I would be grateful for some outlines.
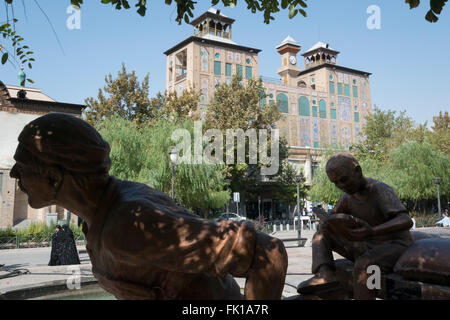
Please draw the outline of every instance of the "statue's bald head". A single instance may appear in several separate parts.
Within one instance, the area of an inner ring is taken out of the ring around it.
[[[96,129],[84,121],[76,117],[69,115],[57,113],[51,113],[38,118],[34,120],[24,127],[18,138],[19,144],[15,156],[16,160],[26,162],[29,158],[33,157],[39,161],[49,165],[57,165],[72,172],[79,173],[108,173],[111,163],[109,155],[110,149],[109,144],[103,139]]]
[[[359,163],[353,155],[347,152],[342,152],[331,156],[327,162],[326,167],[326,171],[327,173],[339,168],[348,168],[352,170],[358,166],[359,166]]]

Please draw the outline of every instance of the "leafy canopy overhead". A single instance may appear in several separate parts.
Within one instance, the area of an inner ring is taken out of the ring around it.
[[[269,24],[271,20],[275,20],[273,14],[278,12],[282,9],[287,9],[290,20],[299,13],[305,17],[308,17],[305,8],[307,8],[306,0],[245,0],[247,7],[252,13],[263,12],[264,18],[264,23]],[[173,1],[177,6],[177,14],[176,21],[181,24],[184,20],[187,24],[193,16],[193,11],[198,1],[186,0],[165,0],[165,5],[172,5]],[[433,22],[439,21],[437,15],[441,14],[443,8],[448,0],[430,0],[430,8],[425,17],[426,21]],[[129,1],[125,0],[101,0],[102,3],[114,5],[117,10],[123,9],[128,9],[131,7]],[[135,5],[138,13],[142,16],[146,15],[147,7],[147,0],[135,0]],[[236,7],[238,0],[210,0],[213,7],[221,2],[226,7]],[[411,10],[420,5],[420,0],[405,0],[405,3],[409,4]],[[83,4],[83,0],[71,0],[71,3],[79,7]],[[5,0],[10,2],[13,0]]]

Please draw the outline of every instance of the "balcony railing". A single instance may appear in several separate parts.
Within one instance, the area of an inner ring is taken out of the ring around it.
[[[185,71],[180,74],[176,75],[175,80],[177,82],[186,78],[187,74],[187,72]]]

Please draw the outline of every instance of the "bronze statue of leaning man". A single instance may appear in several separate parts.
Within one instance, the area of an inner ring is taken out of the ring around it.
[[[27,194],[30,207],[39,208],[56,204],[69,210],[84,220],[83,230],[87,240],[86,248],[91,260],[93,273],[103,288],[119,299],[280,299],[284,284],[287,267],[287,254],[281,241],[257,231],[251,223],[227,221],[216,223],[202,219],[178,205],[167,195],[144,184],[116,179],[108,174],[111,163],[109,155],[110,146],[93,127],[81,119],[67,115],[54,113],[40,117],[26,125],[18,138],[19,143],[14,157],[16,161],[10,176],[16,178],[20,187]],[[246,278],[244,298],[233,276]]]
[[[378,266],[382,272],[390,272],[398,259],[413,241],[409,230],[413,224],[404,206],[400,201],[392,188],[382,182],[364,176],[357,160],[349,153],[338,153],[330,158],[326,165],[326,171],[329,178],[344,193],[331,212],[320,225],[312,240],[312,273],[316,275],[310,279],[299,284],[297,290],[301,294],[316,294],[338,287],[338,281],[335,274],[335,267],[332,253],[333,251],[354,262],[354,299],[375,299],[377,290],[368,288],[367,283],[368,275],[367,268],[372,265]]]

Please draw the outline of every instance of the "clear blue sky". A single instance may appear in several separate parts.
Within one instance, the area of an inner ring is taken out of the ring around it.
[[[241,45],[263,49],[259,56],[259,75],[277,77],[276,70],[281,66],[281,59],[275,48],[288,34],[302,45],[302,53],[319,41],[329,43],[332,48],[340,51],[339,65],[374,73],[371,78],[373,103],[384,109],[404,110],[418,123],[429,122],[442,110],[450,110],[450,4],[445,7],[438,23],[428,23],[424,18],[430,1],[423,0],[419,8],[411,10],[404,0],[308,0],[307,19],[299,14],[290,21],[286,10],[275,14],[276,20],[267,25],[263,23],[263,15],[259,13],[253,14],[246,9],[245,1],[239,0],[236,8],[217,6],[226,15],[237,20],[233,26],[233,40]],[[34,50],[36,59],[32,70],[27,70],[27,75],[35,81],[35,86],[58,101],[83,104],[85,97],[96,96],[99,88],[104,87],[104,76],[109,73],[116,74],[124,61],[128,70],[136,70],[141,80],[146,73],[150,73],[150,95],[154,96],[157,92],[165,89],[165,51],[192,34],[192,26],[175,22],[176,6],[166,6],[163,0],[150,1],[147,15],[141,18],[134,9],[117,11],[110,5],[102,5],[99,0],[87,0],[81,11],[81,30],[70,30],[66,27],[68,0],[37,0],[51,21],[62,44],[61,50],[49,24],[33,1],[26,1],[26,17],[20,0],[16,1],[15,14],[20,20],[16,30],[26,38],[26,43]],[[378,5],[381,9],[381,30],[370,30],[365,26],[369,15],[365,10],[371,5]],[[16,84],[18,70],[8,65],[0,67],[0,80],[8,84]],[[211,7],[209,0],[200,0],[193,15],[198,16]],[[4,21],[4,12],[2,8],[0,20]]]

